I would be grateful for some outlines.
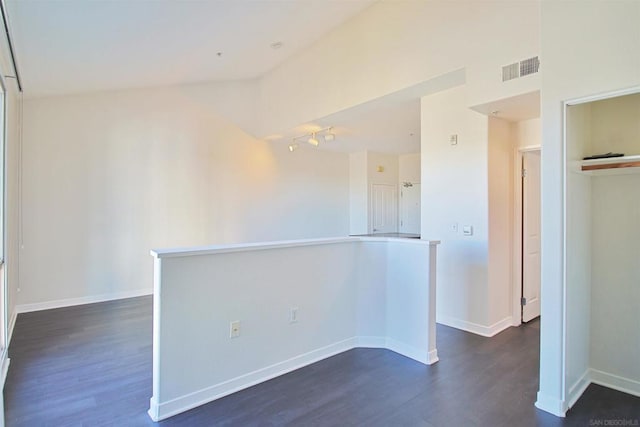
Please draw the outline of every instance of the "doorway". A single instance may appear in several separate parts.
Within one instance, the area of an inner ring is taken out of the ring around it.
[[[540,195],[541,179],[540,168],[541,152],[539,147],[518,149],[517,159],[519,183],[516,187],[517,191],[516,198],[516,241],[516,256],[518,260],[516,271],[516,286],[517,304],[521,322],[526,323],[540,316],[541,299],[540,294],[541,277],[540,260],[540,232],[541,222]]]
[[[420,235],[421,209],[421,188],[420,183],[405,182],[401,184],[400,193],[400,220],[399,233]]]
[[[398,208],[397,189],[395,185],[381,184],[372,184],[371,189],[371,215],[372,233],[376,234],[385,233],[397,233],[398,229]]]

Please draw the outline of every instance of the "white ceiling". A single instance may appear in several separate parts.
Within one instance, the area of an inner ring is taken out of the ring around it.
[[[373,0],[214,0],[187,1],[165,0],[148,1],[78,0],[7,0],[9,22],[24,90],[27,95],[45,95],[225,80],[255,78],[262,75],[312,43],[371,4]],[[281,49],[271,49],[271,43],[282,42]]]

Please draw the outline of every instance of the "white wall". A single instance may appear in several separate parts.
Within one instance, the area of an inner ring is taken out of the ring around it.
[[[481,1],[466,0],[462,1],[379,1],[328,34],[309,48],[272,70],[260,81],[261,99],[261,135],[272,134],[394,92],[468,66],[467,75],[473,105],[537,90],[539,81],[535,75],[501,84],[501,66],[539,53],[539,1]],[[330,66],[317,66],[330,57]],[[300,103],[299,99],[312,99],[314,102]]]
[[[399,172],[399,166],[398,155],[380,153],[369,151],[367,153],[367,177],[369,189],[374,184],[385,184],[397,186],[398,184]],[[381,173],[377,168],[382,167],[383,171]]]
[[[155,419],[163,418],[354,347],[376,347],[387,348],[426,364],[436,363],[434,306],[430,304],[434,287],[435,243],[420,240],[367,238],[341,238],[271,244],[197,249],[187,254],[159,250],[155,265],[154,320],[154,373],[150,415]],[[240,337],[229,339],[230,321],[241,321]],[[289,323],[289,313],[292,307],[298,307],[298,322]]]
[[[148,252],[151,247],[162,247],[346,235],[349,227],[349,164],[348,155],[315,150],[299,150],[289,154],[287,147],[256,140],[218,112],[218,105],[239,123],[251,118],[241,116],[244,104],[251,116],[250,100],[244,90],[232,91],[226,84],[139,90],[25,100],[24,108],[23,199],[24,248],[21,259],[21,284],[20,305],[66,299],[151,291],[151,262]]]
[[[367,151],[363,151],[349,154],[349,195],[350,217],[350,223],[349,234],[353,235],[364,234],[368,234],[369,226],[368,222],[369,200],[369,194],[367,174]]]
[[[566,367],[573,362],[566,358],[563,349],[568,336],[589,334],[588,327],[577,324],[564,330],[565,307],[572,304],[572,294],[564,298],[563,258],[564,248],[563,204],[565,199],[563,170],[564,162],[562,136],[562,101],[629,87],[640,85],[640,18],[640,3],[633,0],[614,2],[588,1],[574,2],[560,2],[550,1],[541,3],[541,48],[544,77],[541,89],[541,112],[543,133],[542,170],[542,299],[540,388],[536,405],[544,410],[561,415],[565,413],[570,385],[566,379]]]
[[[599,380],[634,392],[640,396],[640,335],[638,331],[638,306],[640,299],[640,287],[637,282],[640,275],[640,264],[638,260],[640,247],[640,175],[624,175],[592,177],[592,193],[593,218],[592,225],[592,284],[590,298],[591,304],[590,341],[590,368],[599,371]]]
[[[517,148],[521,148],[541,146],[541,125],[540,118],[533,118],[535,119],[524,120],[512,123],[513,141]]]
[[[419,183],[421,182],[421,153],[414,153],[412,154],[399,155],[398,158],[399,169],[398,174],[398,181],[400,184],[404,182]]]
[[[573,167],[567,175],[567,218],[572,218],[567,223],[566,271],[567,281],[567,296],[571,298],[571,303],[567,307],[567,329],[571,331],[583,330],[587,333],[573,333],[567,335],[566,356],[568,360],[566,378],[570,396],[577,395],[587,383],[585,373],[589,370],[590,336],[589,332],[591,304],[591,234],[591,179],[583,174],[574,172]],[[567,122],[572,124],[567,129],[567,161],[571,164],[577,163],[591,151],[591,134],[590,130],[591,110],[589,105],[571,106],[567,111]]]
[[[513,170],[514,148],[512,128],[511,123],[491,116],[488,125],[488,234],[488,314],[487,325],[494,325],[502,322],[511,325],[513,292],[512,280],[513,276],[513,225],[514,201]]]
[[[638,255],[640,251],[640,175],[592,176],[592,219],[590,232],[592,232],[590,316],[590,368],[597,371],[598,379],[640,394],[640,337],[637,326],[638,302],[640,298]],[[634,155],[640,154],[640,93],[596,102],[589,105],[591,112],[588,128],[591,136],[591,154],[613,151]],[[621,381],[612,376],[626,379]]]
[[[422,98],[421,111],[421,136],[422,200],[429,203],[422,208],[421,232],[424,238],[443,240],[439,251],[437,309],[438,322],[489,335],[488,250],[488,118],[467,108],[466,88],[461,86]],[[462,236],[462,225],[473,225],[473,236]],[[458,145],[450,145],[449,138],[451,134],[458,134]],[[458,232],[452,230],[453,223],[458,225]]]

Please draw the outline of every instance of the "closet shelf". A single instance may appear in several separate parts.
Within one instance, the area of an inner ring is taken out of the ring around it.
[[[606,175],[627,174],[640,173],[640,155],[634,155],[632,156],[628,156],[589,160],[582,160],[581,171],[584,173],[592,175]]]

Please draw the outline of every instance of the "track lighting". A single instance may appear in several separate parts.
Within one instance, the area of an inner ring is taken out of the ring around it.
[[[335,138],[335,134],[331,133],[326,133],[324,136],[324,141],[326,142],[330,142],[334,140]],[[329,130],[331,129],[330,127]]]
[[[316,131],[299,136],[293,138],[292,143],[288,147],[289,151],[291,152],[295,151],[298,147],[297,141],[306,138],[306,142],[315,147],[318,147],[320,144],[319,136],[321,136],[325,142],[335,141],[335,134],[331,132],[332,127],[328,127]]]
[[[312,145],[317,147],[319,145],[319,141],[320,140],[316,139],[316,134],[314,133],[312,133],[310,138],[309,138],[307,142]]]

